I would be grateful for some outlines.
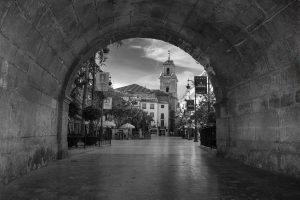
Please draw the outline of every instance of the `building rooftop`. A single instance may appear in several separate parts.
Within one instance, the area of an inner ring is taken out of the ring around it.
[[[158,102],[158,99],[156,98],[143,98],[142,97],[141,102]]]
[[[118,88],[115,89],[115,90],[123,92],[132,93],[151,93],[151,90],[145,87],[141,86],[137,84],[132,84],[130,85]]]

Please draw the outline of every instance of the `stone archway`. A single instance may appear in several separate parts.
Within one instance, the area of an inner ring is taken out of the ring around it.
[[[90,55],[100,46],[122,39],[136,37],[144,37],[164,40],[181,48],[205,65],[209,63],[216,73],[212,81],[216,91],[218,116],[218,147],[220,152],[255,166],[299,176],[300,170],[299,142],[300,84],[299,49],[299,2],[295,0],[238,1],[206,0],[143,1],[91,0],[86,1],[72,0],[57,1],[53,0],[33,1],[20,1],[6,0],[0,3],[0,28],[1,88],[0,107],[2,112],[0,125],[1,159],[0,180],[5,182],[45,164],[46,160],[53,159],[57,154],[62,158],[66,149],[64,133],[68,104],[67,95],[72,77],[81,61]]]

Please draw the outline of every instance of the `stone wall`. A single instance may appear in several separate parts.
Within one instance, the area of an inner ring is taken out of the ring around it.
[[[61,144],[66,143],[59,134],[58,129],[66,117],[58,118],[59,113],[64,117],[61,105],[58,100],[61,93],[61,87],[66,70],[66,65],[69,61],[63,53],[69,54],[69,51],[64,48],[64,43],[61,39],[54,31],[58,27],[51,29],[49,25],[51,19],[46,11],[42,8],[42,4],[32,1],[14,1],[6,0],[0,2],[0,112],[0,185],[5,184],[18,177],[30,171],[46,165],[48,161],[54,159],[66,149],[66,145]],[[61,130],[66,132],[66,123]],[[45,22],[46,19],[50,21]]]
[[[297,175],[299,174],[299,22],[299,0],[274,1],[207,0],[195,1],[175,0],[170,3],[166,1],[117,1],[25,0],[2,0],[0,4],[0,131],[0,182],[5,183],[31,170],[44,165],[49,160],[66,155],[67,143],[66,141],[68,102],[65,98],[71,90],[75,74],[81,63],[95,53],[97,49],[118,40],[139,37],[159,39],[173,44],[186,51],[202,64],[212,66],[216,74],[212,81],[217,92],[217,99],[220,105],[218,122],[218,141],[219,151],[240,159],[255,166]]]
[[[48,161],[56,158],[57,148],[57,117],[58,105],[56,100],[41,91],[28,81],[31,79],[24,71],[14,64],[2,57],[0,67],[1,71],[0,84],[0,111],[1,109],[0,120],[0,180],[1,184],[5,184],[14,179],[30,171],[46,165]]]
[[[241,160],[250,165],[272,171],[288,174],[294,176],[300,177],[300,101],[299,97],[300,93],[300,74],[298,37],[289,37],[286,39],[278,40],[271,45],[266,51],[266,55],[256,62],[253,67],[253,76],[252,80],[247,81],[229,89],[227,93],[227,98],[218,105],[219,117],[217,121],[217,142],[219,152],[227,156]]]

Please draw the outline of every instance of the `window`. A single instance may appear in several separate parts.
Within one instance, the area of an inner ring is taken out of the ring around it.
[[[160,127],[164,127],[164,120],[161,120],[161,122]]]
[[[142,109],[146,109],[146,103],[142,103]]]
[[[164,108],[164,105],[161,105],[161,108]]]
[[[154,117],[154,112],[150,112],[150,116],[153,117]]]
[[[161,119],[164,119],[164,113],[161,113]]]
[[[168,67],[167,69],[167,75],[171,74],[170,73],[170,69]]]
[[[166,87],[166,92],[169,92],[169,87]]]
[[[154,109],[154,104],[150,104],[150,109]]]

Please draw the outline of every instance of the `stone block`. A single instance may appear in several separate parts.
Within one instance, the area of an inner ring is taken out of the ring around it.
[[[300,90],[299,90],[297,91],[296,91],[295,95],[295,99],[296,103],[300,103]]]
[[[36,113],[36,120],[35,127],[34,136],[42,137],[44,136],[48,136],[52,134],[53,133],[51,125],[52,117],[51,118],[52,109],[48,107],[44,106],[38,106]]]
[[[267,49],[273,44],[274,40],[271,33],[263,26],[258,29],[254,30],[252,33],[252,37],[263,49]],[[262,17],[260,20],[264,20]],[[260,23],[261,23],[261,21],[257,21]],[[259,26],[260,26],[260,24],[256,24]],[[254,27],[252,28],[256,28],[258,27]]]
[[[96,26],[94,26],[92,27],[87,30],[86,29],[85,36],[86,41],[87,39],[88,44],[90,44],[91,46],[93,45],[89,43],[93,42],[94,42],[93,40],[95,39],[97,34],[99,34],[98,31],[98,27]],[[87,51],[87,49],[82,49],[85,50]]]
[[[77,39],[73,41],[72,45],[75,52],[75,53],[79,55],[83,49],[85,49],[87,45],[87,43],[84,37],[81,37],[77,38]]]
[[[269,99],[269,107],[272,108],[279,108],[281,104],[280,101],[281,100],[279,96],[280,95],[274,94],[270,96]]]
[[[71,44],[74,39],[78,38],[83,30],[82,29],[75,17],[74,12],[72,7],[68,7],[68,8],[59,13],[55,13],[56,19],[57,19],[60,26],[60,29],[62,29],[65,35],[66,33],[67,37],[64,37],[64,41],[69,44]]]
[[[23,39],[19,44],[22,50],[23,49],[26,53],[28,55],[29,55],[34,58],[37,56],[40,47],[41,41],[42,43],[42,38],[40,34],[33,28],[31,29],[30,29]]]
[[[241,44],[237,47],[238,51],[243,55],[249,57],[254,62],[258,61],[261,56],[262,54],[263,56],[263,48],[261,48],[260,44],[253,40],[247,40],[247,41]]]
[[[176,21],[178,25],[183,25],[186,19],[184,18],[182,18],[182,16],[186,16],[188,14],[192,14],[191,12],[193,7],[193,3],[187,2],[184,3],[176,1],[173,3],[175,6],[170,7],[169,11],[170,11],[167,17],[168,19],[172,19],[172,21]]]
[[[27,83],[27,74],[25,70],[24,72],[24,65],[26,68],[26,64],[21,66],[23,66],[23,68],[19,67],[21,65],[16,65],[8,63],[9,68],[8,69],[7,82],[8,88],[9,90],[13,90],[15,89],[23,86],[26,81]]]
[[[20,85],[16,90],[20,95],[20,96],[28,101],[33,102],[39,102],[41,94],[40,90],[34,87],[34,86],[31,82],[27,80],[27,81],[22,84],[24,85]]]
[[[242,103],[238,105],[238,110],[239,114],[244,114],[251,113],[252,111],[252,103],[250,102],[245,102],[247,103]]]
[[[79,58],[76,58],[76,54],[75,56],[72,51],[68,50],[70,51],[65,51],[65,52],[61,54],[61,57],[63,61],[62,65],[63,64],[67,66],[72,66],[73,62],[77,59]]]
[[[286,174],[296,177],[300,177],[300,171],[299,173],[300,165],[300,156],[296,154],[283,154],[280,161],[281,166],[281,170]]]
[[[53,18],[52,19],[51,11],[49,10],[47,10],[39,20],[40,21],[36,24],[36,28],[43,37],[44,41],[48,42],[51,37],[52,37],[53,33],[58,31],[56,25],[55,27],[55,22]],[[63,35],[59,36],[62,37],[62,36]]]
[[[255,63],[255,67],[254,70],[253,75],[258,76],[265,74],[261,77],[256,81],[259,83],[267,82],[271,82],[271,81],[273,77],[269,74],[266,75],[266,73],[274,69],[274,65],[273,67],[270,62],[268,57],[266,56],[261,56],[261,58]],[[262,84],[261,86],[265,88],[265,87],[269,87],[271,86],[267,85]],[[262,87],[261,89],[263,89]],[[264,90],[263,91],[264,93]]]
[[[52,61],[51,65],[49,67],[49,72],[60,82],[58,83],[62,83],[64,79],[66,74],[67,68],[63,63],[62,61],[57,58],[54,58]]]
[[[3,23],[1,29],[4,35],[16,43],[19,44],[23,43],[25,37],[30,30],[31,28],[31,24],[28,22],[21,16],[19,11],[15,4],[12,4],[12,5],[9,10],[9,11],[3,20]]]
[[[52,62],[55,56],[56,58],[56,53],[47,43],[43,42],[42,42],[37,55],[36,62],[44,68],[48,70],[50,69],[47,69]]]
[[[37,53],[40,43],[41,37],[39,33],[35,31],[35,30],[32,26],[20,13],[18,9],[14,6],[15,7],[11,8],[9,12],[4,21],[2,29],[4,34],[5,35],[17,44],[22,49],[26,51],[26,53],[34,57]]]
[[[17,0],[18,5],[23,12],[27,14],[26,15],[27,19],[31,21],[33,25],[37,24],[37,23],[45,12],[46,10],[44,2],[40,1],[28,0],[27,1]]]
[[[0,57],[5,58],[7,60],[11,62],[14,60],[16,52],[17,52],[17,47],[11,44],[11,42],[5,37],[1,34],[0,35],[0,42],[1,46],[0,51]]]
[[[299,124],[300,118],[300,108],[298,107],[293,106],[291,107],[287,107],[281,110],[280,115],[280,137],[281,141],[288,142],[295,142],[300,141],[300,136],[299,132],[300,128],[300,122]]]
[[[294,95],[293,93],[288,93],[290,94],[283,94],[281,97],[281,107],[285,107],[290,106],[294,104],[294,100],[293,96],[294,98],[293,94]]]
[[[43,79],[42,83],[43,87],[43,92],[49,96],[54,98],[57,99],[60,91],[59,89],[61,85],[60,85],[59,81],[54,78],[53,76],[48,73],[46,73],[43,75]]]
[[[47,73],[43,68],[36,64],[32,61],[31,60],[30,67],[28,73],[28,80],[31,84],[31,86],[36,88],[42,90],[43,86],[41,83],[43,82],[43,76],[46,72]]]
[[[69,50],[69,46],[64,42],[64,39],[61,32],[60,33],[59,29],[52,29],[51,31],[51,35],[49,37],[49,45],[59,54],[61,54]]]
[[[15,59],[14,59],[13,63],[20,69],[25,72],[28,72],[29,71],[30,63],[32,63],[32,61],[26,54],[23,50],[18,50],[16,53]]]
[[[4,141],[3,139],[7,137],[8,135],[9,125],[10,121],[9,116],[10,116],[9,97],[9,92],[5,91],[0,89],[0,107],[1,111],[0,120],[1,121],[0,126],[1,131],[0,134],[0,141]]]
[[[280,38],[282,39],[277,39],[270,47],[266,53],[272,66],[274,66],[278,69],[283,69],[288,67],[292,65],[293,61],[293,59],[291,59],[291,51],[287,49],[289,49],[290,48],[288,43],[286,39],[284,39]],[[289,79],[286,79],[285,74],[282,74],[282,81],[289,81]]]
[[[259,6],[265,11],[270,14],[276,10],[277,7],[278,9],[278,1],[274,0],[264,0],[260,1],[256,1]]]

